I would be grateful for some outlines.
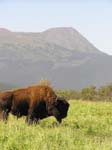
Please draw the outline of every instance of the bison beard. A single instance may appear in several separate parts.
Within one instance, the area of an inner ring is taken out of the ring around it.
[[[47,115],[52,113],[52,110],[57,97],[54,91],[48,86],[34,86],[30,87],[13,91],[13,96],[11,112],[18,117],[25,116],[27,116],[26,122],[27,120],[28,124],[32,124],[34,121],[37,122],[39,121],[37,120],[46,117],[47,117]],[[42,114],[40,113],[43,112]]]

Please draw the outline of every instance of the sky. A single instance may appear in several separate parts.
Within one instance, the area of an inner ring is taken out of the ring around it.
[[[58,27],[72,27],[76,29],[78,31],[84,36],[94,45],[100,50],[107,53],[112,55],[112,0],[0,0],[0,28],[6,28],[12,31],[17,31],[17,32],[21,31],[26,32],[40,32],[45,30],[49,28]]]

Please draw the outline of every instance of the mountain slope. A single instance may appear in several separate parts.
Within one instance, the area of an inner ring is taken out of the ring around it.
[[[50,29],[42,33],[42,34],[46,41],[59,45],[65,48],[73,50],[73,51],[76,50],[83,52],[92,53],[97,53],[99,52],[97,48],[96,48],[86,39],[77,31],[73,28],[52,28],[54,29]]]
[[[99,86],[107,83],[112,81],[112,70],[110,69],[112,65],[112,56],[108,56],[108,55],[101,52],[96,48],[78,32],[72,28],[55,28],[39,33],[22,33],[12,32],[6,29],[0,29],[0,82],[5,83],[9,85],[15,85],[15,87],[24,86],[37,82],[42,78],[49,79],[56,88],[62,88],[79,89],[86,86],[93,85]]]

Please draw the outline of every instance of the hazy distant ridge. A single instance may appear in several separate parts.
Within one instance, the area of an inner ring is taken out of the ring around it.
[[[105,54],[100,51],[95,47],[85,38],[77,31],[73,28],[54,28],[38,33],[26,33],[12,32],[6,29],[1,28],[0,31],[0,82],[4,83],[8,83],[8,85],[21,86],[31,84],[36,82],[42,78],[47,78],[52,82],[55,87],[61,88],[65,88],[78,89],[93,84],[99,86],[107,83],[112,81],[112,73],[111,69],[112,63],[112,57]]]

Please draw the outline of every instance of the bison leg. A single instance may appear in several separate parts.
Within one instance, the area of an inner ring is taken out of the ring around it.
[[[33,114],[34,110],[34,109],[35,108],[31,107],[28,112],[28,117],[27,115],[26,121],[28,124],[29,125],[33,124],[33,121],[35,117],[34,116],[34,112]]]
[[[33,115],[32,114],[28,114],[27,119],[26,117],[26,121],[28,124],[29,125],[33,124]]]
[[[34,118],[33,121],[34,124],[39,124],[40,120],[39,118]]]
[[[26,119],[26,121],[29,125],[35,123],[36,125],[39,121],[39,119],[40,118],[36,117],[37,116],[37,112],[34,111],[37,109],[37,104],[32,101],[34,100],[31,100],[30,106],[28,111],[28,115]]]
[[[39,118],[35,118],[30,116],[29,114],[26,118],[25,122],[29,124],[27,125],[35,124],[39,124]]]
[[[27,115],[25,122],[28,123],[28,117]]]
[[[4,120],[6,122],[8,119],[9,111],[7,110],[3,110],[2,114],[3,118],[3,122]]]

